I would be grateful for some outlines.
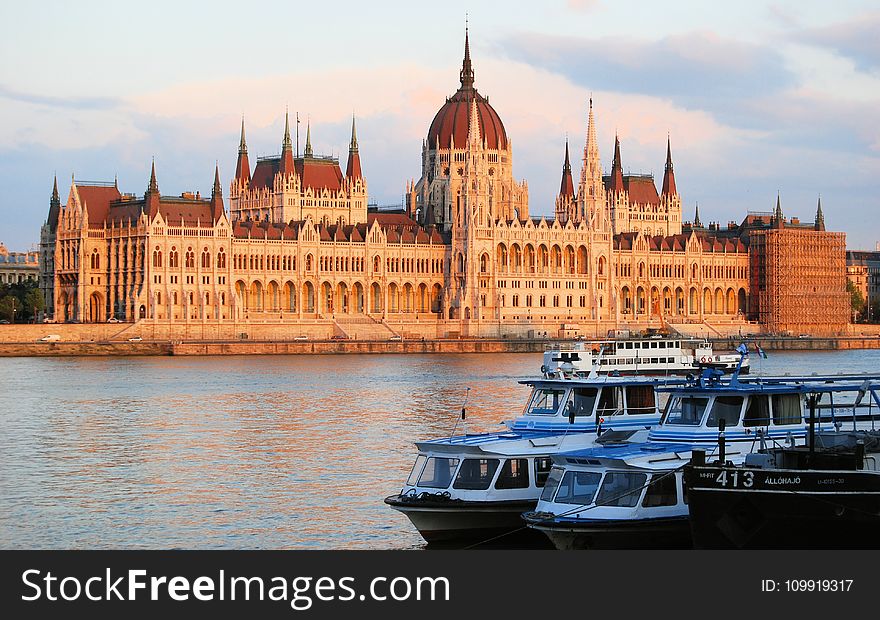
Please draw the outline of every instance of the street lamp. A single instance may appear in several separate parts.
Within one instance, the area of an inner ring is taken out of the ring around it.
[[[14,324],[15,314],[15,303],[16,299],[13,295],[12,300],[12,315],[11,319],[12,324]]]

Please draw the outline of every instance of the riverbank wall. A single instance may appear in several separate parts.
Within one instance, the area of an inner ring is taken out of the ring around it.
[[[185,340],[115,341],[91,340],[83,341],[33,342],[0,342],[0,356],[13,357],[56,356],[181,356],[348,354],[511,353],[538,353],[551,346],[569,342],[565,340],[531,339],[409,339],[395,341],[355,340],[311,340],[303,341],[281,340]],[[762,349],[769,351],[819,351],[861,349],[880,349],[880,338],[865,336],[823,338],[763,338],[744,340],[733,338],[710,339],[716,351],[732,350],[742,342],[758,343]],[[755,351],[754,344],[750,344],[750,351]]]

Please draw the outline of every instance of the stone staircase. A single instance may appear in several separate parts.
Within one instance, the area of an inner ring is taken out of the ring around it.
[[[386,341],[397,334],[386,325],[364,314],[356,313],[355,314],[337,315],[333,318],[336,327],[342,335],[344,335],[351,339],[358,340]]]

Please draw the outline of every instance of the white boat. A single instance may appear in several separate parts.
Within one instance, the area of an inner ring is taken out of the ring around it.
[[[542,370],[545,376],[577,376],[589,373],[598,360],[598,370],[602,373],[626,375],[637,374],[684,374],[698,372],[701,367],[709,367],[731,372],[736,369],[740,361],[740,355],[733,353],[716,353],[708,340],[653,336],[641,338],[621,338],[575,342],[548,346],[544,352]],[[740,374],[747,374],[750,368],[749,359],[745,358]]]
[[[880,376],[826,376],[737,379],[736,375],[728,380],[720,379],[720,372],[707,370],[704,375],[688,384],[669,388],[669,399],[660,424],[651,430],[646,441],[613,433],[603,434],[594,446],[552,456],[553,466],[535,510],[522,515],[529,526],[546,534],[558,549],[608,548],[689,547],[691,543],[686,490],[683,485],[682,469],[691,459],[692,450],[699,449],[725,463],[741,464],[756,444],[803,445],[808,432],[805,413],[808,393],[820,395],[818,430],[829,431],[848,423],[865,430],[880,422]],[[868,404],[859,404],[859,391],[872,393]]]
[[[611,429],[645,439],[649,428],[658,422],[663,405],[657,398],[656,386],[683,382],[683,380],[641,376],[615,377],[594,373],[588,377],[573,379],[537,379],[520,382],[533,387],[521,417],[504,422],[506,428],[500,432],[462,435],[416,442],[419,452],[411,472],[400,492],[385,499],[386,503],[407,516],[426,541],[483,540],[513,531],[526,532],[520,514],[534,508],[549,474],[552,454],[591,446],[597,436],[597,428]]]

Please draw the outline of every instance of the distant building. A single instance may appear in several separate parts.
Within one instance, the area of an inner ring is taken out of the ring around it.
[[[866,316],[875,321],[880,313],[880,250],[876,251],[846,251],[846,268],[848,280],[852,282],[856,289],[861,292],[866,304]]]
[[[11,252],[0,242],[0,284],[11,284],[22,283],[30,280],[35,282],[39,276],[39,271],[38,252],[34,250],[26,252]]]
[[[826,244],[824,231],[797,238],[798,224],[786,225],[792,235],[761,236],[771,223],[752,217],[726,228],[684,222],[669,140],[660,192],[651,175],[624,174],[620,141],[616,137],[610,174],[603,174],[591,100],[578,184],[574,182],[567,141],[554,217],[530,217],[527,182],[512,178],[513,145],[497,112],[475,88],[467,34],[458,89],[436,113],[421,147],[421,179],[407,183],[406,208],[395,213],[370,209],[354,121],[345,172],[336,159],[314,155],[309,126],[304,153],[294,152],[287,118],[279,156],[260,158],[251,169],[243,122],[236,171],[229,185],[229,211],[225,210],[218,170],[210,199],[189,192],[173,197],[160,194],[154,165],[144,197],[120,193],[115,184],[73,182],[63,207],[55,185],[41,239],[41,282],[50,311],[59,320],[106,321],[108,317],[168,323],[280,323],[307,325],[364,338],[384,338],[396,332],[432,337],[596,333],[624,326],[640,327],[689,322],[742,324],[749,316],[778,322],[770,299],[757,306],[750,265],[760,265],[783,242],[807,253]],[[824,331],[839,328],[837,313],[799,323]],[[761,285],[775,290],[792,284],[776,271],[766,280]],[[750,244],[760,236],[761,259],[750,256]],[[831,289],[820,294],[825,301],[839,294],[835,278]]]
[[[771,333],[791,333],[829,334],[843,331],[850,320],[849,297],[846,291],[846,250],[845,233],[826,232],[820,201],[815,222],[802,223],[796,218],[787,221],[783,215],[779,199],[771,217],[754,219],[750,233],[750,287],[752,294],[751,314]]]

